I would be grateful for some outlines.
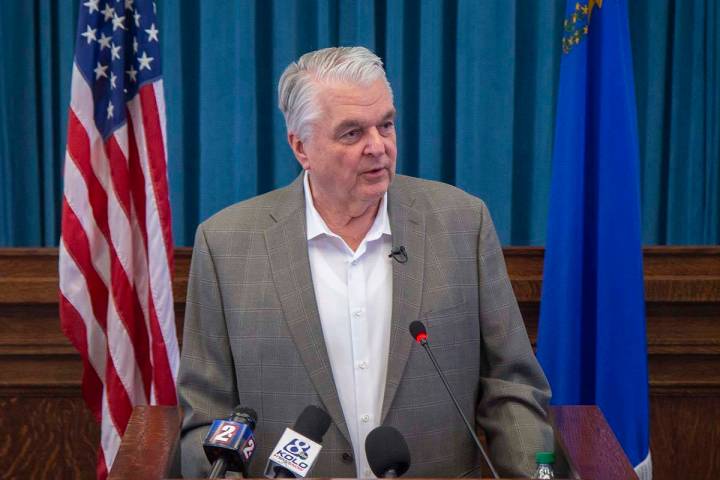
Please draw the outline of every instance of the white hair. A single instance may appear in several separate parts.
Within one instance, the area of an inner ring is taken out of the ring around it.
[[[306,141],[311,132],[312,124],[321,114],[317,100],[318,85],[333,82],[344,82],[366,86],[382,78],[392,96],[392,90],[386,76],[381,59],[365,47],[331,47],[306,53],[286,68],[278,83],[278,105],[285,118],[287,131],[297,134],[302,141]]]

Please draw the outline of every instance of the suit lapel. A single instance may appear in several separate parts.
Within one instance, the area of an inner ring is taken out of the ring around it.
[[[409,332],[409,324],[418,318],[422,297],[423,276],[425,259],[425,220],[423,214],[412,208],[414,200],[399,187],[393,188],[399,183],[397,177],[388,195],[389,214],[394,247],[405,246],[409,260],[405,263],[393,262],[393,288],[391,333],[387,377],[382,409],[381,422],[385,420],[398,388],[414,341]]]
[[[301,174],[286,191],[287,197],[278,202],[271,215],[276,223],[265,231],[265,236],[273,278],[289,329],[307,371],[327,411],[342,434],[349,442],[349,433],[333,378],[314,291],[307,248],[304,200]],[[418,318],[422,297],[423,276],[425,259],[425,220],[423,214],[413,208],[413,199],[396,186],[397,178],[388,192],[388,206],[394,247],[404,246],[408,255],[407,263],[393,262],[393,290],[391,331],[387,376],[381,415],[383,422],[397,393],[414,341],[408,331],[409,324]]]
[[[287,324],[305,367],[327,411],[342,434],[349,440],[349,433],[334,381],[322,330],[311,274],[306,237],[306,222],[302,179],[302,174],[287,190],[288,197],[279,202],[271,215],[276,223],[264,232],[273,278]]]

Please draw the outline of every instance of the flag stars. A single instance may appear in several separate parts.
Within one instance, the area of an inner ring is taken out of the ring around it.
[[[129,70],[126,71],[129,77],[132,82],[137,82],[137,75],[138,71],[134,69],[134,67],[135,66],[131,65]]]
[[[90,0],[82,4],[87,7],[89,11],[88,13],[91,14],[95,11],[99,12],[99,9],[98,4],[99,0]]]
[[[123,30],[127,30],[123,23],[125,19],[125,16],[119,16],[115,13],[113,16],[112,22],[113,26],[113,32],[117,29],[119,28]]]
[[[106,48],[110,48],[112,37],[108,36],[107,36],[103,33],[101,33],[101,37],[98,41],[101,47],[100,49],[101,51],[105,49]]]
[[[85,37],[87,41],[87,44],[91,44],[93,40],[94,41],[97,41],[96,34],[96,29],[91,28],[88,24],[85,31],[87,32],[82,33],[81,36]]]
[[[106,4],[104,9],[102,11],[104,18],[105,21],[112,19],[115,14],[115,12],[113,8],[108,4]]]
[[[138,58],[139,66],[139,70],[142,71],[144,67],[151,71],[150,63],[154,60],[154,57],[148,57],[146,52],[144,51],[141,57]]]
[[[151,11],[138,11],[142,8],[149,7],[152,0],[86,0],[80,0],[82,14],[88,19],[88,9],[93,16],[93,21],[84,22],[77,33],[80,45],[88,44],[84,49],[93,51],[93,55],[84,58],[82,68],[93,89],[97,91],[95,119],[102,128],[110,128],[125,117],[124,104],[116,102],[129,100],[129,96],[134,95],[139,85],[148,77],[153,77],[162,65],[156,51],[146,45],[154,43],[159,46],[159,26]]]
[[[117,59],[119,60],[121,58],[119,52],[121,50],[122,46],[117,46],[113,43],[112,42],[111,51],[112,60]]]
[[[152,22],[150,29],[145,29],[145,31],[148,35],[148,42],[154,41],[158,42],[158,34],[159,32],[156,28],[155,24],[153,23]]]
[[[103,65],[99,62],[97,62],[97,67],[93,70],[96,76],[95,80],[99,80],[102,76],[103,77],[107,78],[107,74],[106,71],[108,67],[107,65]]]

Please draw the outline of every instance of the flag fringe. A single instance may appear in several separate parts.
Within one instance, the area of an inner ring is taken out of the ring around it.
[[[652,463],[651,454],[649,450],[646,458],[634,468],[636,473],[638,476],[639,480],[652,480]]]

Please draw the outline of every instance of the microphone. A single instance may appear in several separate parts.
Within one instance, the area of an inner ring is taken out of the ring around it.
[[[247,477],[247,465],[255,449],[255,441],[253,433],[257,420],[257,413],[252,409],[238,405],[234,410],[230,418],[226,420],[218,419],[213,422],[203,442],[203,446],[207,459],[213,464],[208,478],[224,478],[227,470],[242,472],[243,476]]]
[[[393,248],[388,256],[392,258],[399,263],[403,264],[408,261],[408,256],[405,247],[401,245],[401,246]]]
[[[306,407],[301,413],[292,429],[286,428],[284,432],[269,458],[265,471],[265,477],[273,479],[278,478],[302,478],[306,476],[312,467],[320,452],[322,439],[331,424],[331,418],[326,412],[316,406],[311,406]]]
[[[494,478],[500,478],[475,432],[463,412],[446,379],[439,366],[435,357],[430,348],[428,341],[428,337],[425,325],[419,321],[413,321],[409,327],[410,332],[414,339],[424,348],[442,381],[465,425],[476,446],[481,453]]]
[[[401,476],[409,470],[410,462],[410,454],[408,446],[401,433],[392,427],[388,426],[381,426],[372,430],[365,439],[365,446],[367,459],[371,469],[376,476],[380,478],[396,478]]]

